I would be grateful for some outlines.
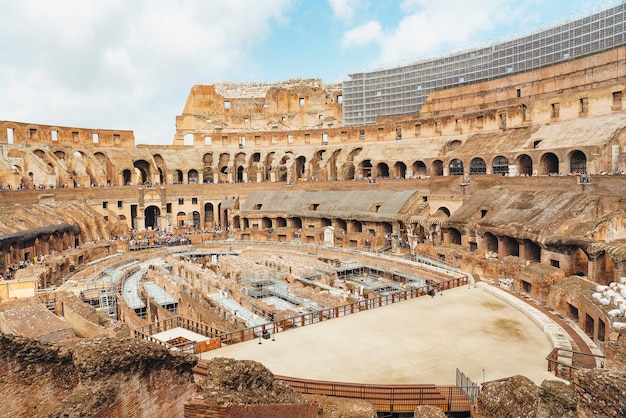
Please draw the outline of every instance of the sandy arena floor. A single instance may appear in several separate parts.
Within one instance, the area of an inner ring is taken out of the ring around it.
[[[254,360],[262,363],[275,374],[311,379],[348,382],[390,384],[454,384],[456,367],[477,383],[519,374],[527,376],[538,384],[545,379],[555,379],[547,370],[546,357],[552,349],[549,339],[528,317],[479,288],[459,287],[433,297],[423,297],[300,328],[277,334],[275,340],[249,341],[201,354],[202,358],[223,357]]]

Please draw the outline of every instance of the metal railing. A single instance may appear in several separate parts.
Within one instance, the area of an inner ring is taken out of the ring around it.
[[[603,368],[605,363],[605,356],[601,355],[587,353],[555,347],[546,358],[548,362],[548,371],[553,372],[555,376],[570,381],[572,381],[575,370],[582,368],[589,368],[585,363],[589,363],[589,359],[593,359],[593,364],[597,365],[598,360],[600,363],[600,367]]]
[[[435,291],[443,292],[445,290],[467,285],[468,281],[467,275],[431,285],[427,285],[399,292],[362,300],[337,307],[325,309],[279,320],[241,330],[229,332],[219,335],[222,345],[229,345],[252,340],[261,336],[281,332],[290,329],[313,324],[384,306],[427,295]]]

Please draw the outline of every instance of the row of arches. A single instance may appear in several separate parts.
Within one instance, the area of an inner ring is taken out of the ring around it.
[[[233,154],[225,152],[214,157],[214,153],[205,153],[202,158],[203,167],[193,167],[189,169],[175,168],[169,169],[165,159],[159,154],[152,155],[152,160],[140,159],[133,161],[132,167],[121,168],[117,174],[113,173],[113,164],[103,152],[98,151],[91,158],[79,150],[69,155],[60,149],[51,153],[37,149],[32,152],[46,165],[46,177],[56,177],[58,184],[70,181],[112,185],[151,184],[189,184],[231,182],[297,181],[302,179],[323,180],[349,180],[369,178],[390,178],[394,179],[419,178],[434,176],[455,176],[488,174],[505,175],[548,175],[576,173],[581,174],[588,171],[586,154],[580,150],[570,151],[560,159],[555,152],[545,152],[533,158],[530,154],[523,153],[512,158],[502,155],[495,156],[490,161],[482,157],[475,157],[469,160],[461,158],[426,160],[386,162],[366,158],[359,161],[358,156],[364,150],[359,146],[340,158],[343,149],[332,150],[317,149],[312,157],[298,156],[289,151],[281,154],[271,151],[263,158],[259,151],[249,155],[243,152]],[[37,175],[30,172],[23,182],[37,183]]]

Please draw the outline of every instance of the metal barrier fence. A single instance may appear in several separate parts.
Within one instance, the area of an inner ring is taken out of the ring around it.
[[[284,331],[288,329],[309,325],[380,307],[427,295],[433,291],[442,291],[458,287],[463,286],[468,284],[468,277],[464,276],[442,282],[435,285],[428,285],[400,292],[380,296],[370,299],[364,299],[353,303],[332,308],[328,308],[315,312],[306,313],[301,315],[283,319],[265,324],[227,333],[220,335],[222,345],[228,345],[251,340],[276,333]]]
[[[456,372],[456,386],[463,388],[464,393],[473,401],[476,401],[480,392],[480,385],[474,382],[461,371],[457,367]]]

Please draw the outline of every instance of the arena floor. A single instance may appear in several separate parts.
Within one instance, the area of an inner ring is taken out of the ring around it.
[[[552,348],[549,338],[527,317],[519,311],[479,288],[460,287],[435,296],[418,298],[277,334],[274,340],[250,341],[203,353],[201,358],[225,357],[254,360],[262,363],[275,374],[302,378],[345,382],[391,384],[455,384],[456,368],[478,383],[520,374],[528,377],[539,385],[544,379],[555,379],[554,375],[548,372],[545,358]]]

